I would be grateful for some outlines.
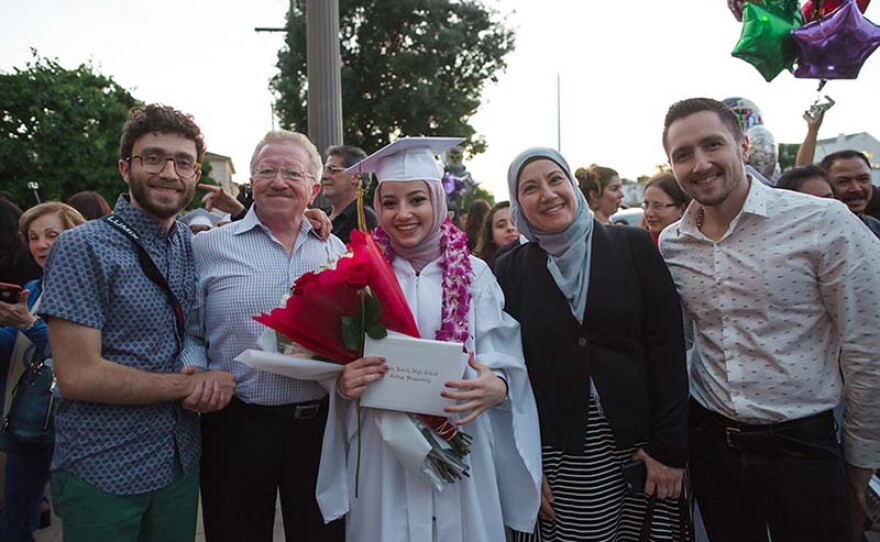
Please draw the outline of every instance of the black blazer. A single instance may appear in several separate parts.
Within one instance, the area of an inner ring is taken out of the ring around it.
[[[683,467],[686,459],[688,387],[680,304],[670,273],[647,231],[623,226],[604,226],[594,221],[588,294],[583,324],[579,323],[546,267],[547,255],[535,242],[509,249],[498,257],[495,270],[506,299],[505,310],[520,322],[526,363],[537,403],[543,444],[560,448],[571,454],[582,454],[588,418],[589,382],[592,377],[620,450],[644,441],[647,454],[668,466]]]

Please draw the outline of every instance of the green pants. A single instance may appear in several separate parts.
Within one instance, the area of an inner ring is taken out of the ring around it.
[[[114,495],[103,491],[67,471],[54,471],[52,475],[51,488],[55,513],[62,519],[63,542],[193,542],[196,530],[198,499],[198,472],[176,478],[174,482],[163,488],[152,492],[133,495]]]

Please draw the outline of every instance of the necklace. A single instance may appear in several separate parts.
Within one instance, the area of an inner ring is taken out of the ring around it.
[[[470,302],[469,288],[473,280],[472,268],[467,247],[467,236],[455,227],[448,217],[440,227],[440,242],[442,254],[440,265],[442,270],[441,284],[442,288],[441,326],[435,333],[435,340],[464,343],[469,337],[468,320],[467,320]],[[387,234],[380,225],[374,231],[374,237],[384,250],[386,258],[390,263],[395,255]]]
[[[704,221],[704,208],[701,206],[698,210],[695,222],[698,230],[702,230]]]

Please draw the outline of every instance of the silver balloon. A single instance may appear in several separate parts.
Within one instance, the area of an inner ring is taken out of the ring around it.
[[[748,156],[746,163],[752,166],[762,175],[768,179],[773,179],[776,170],[778,166],[778,153],[775,138],[769,130],[762,125],[750,127],[746,134],[749,140],[749,145]]]

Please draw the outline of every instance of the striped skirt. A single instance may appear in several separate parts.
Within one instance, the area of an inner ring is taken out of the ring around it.
[[[646,512],[648,499],[643,494],[626,496],[620,467],[631,459],[637,448],[618,450],[615,445],[610,424],[600,411],[595,401],[590,400],[589,421],[584,448],[584,455],[569,455],[560,450],[547,446],[542,447],[543,470],[553,494],[557,519],[551,522],[539,519],[535,534],[513,532],[512,542],[638,542]],[[656,500],[651,528],[651,541],[680,541],[679,517],[680,513],[678,501]]]

